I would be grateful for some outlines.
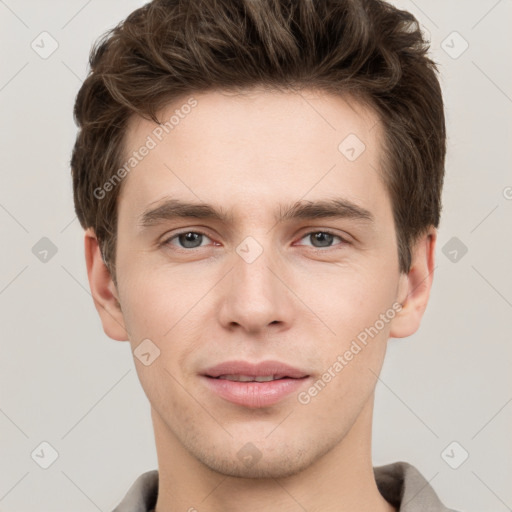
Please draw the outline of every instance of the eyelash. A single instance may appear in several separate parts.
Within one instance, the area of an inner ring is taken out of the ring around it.
[[[304,234],[300,239],[301,240],[311,235],[321,233],[330,235],[341,240],[341,243],[337,245],[348,245],[351,243],[339,235],[329,230],[315,230]],[[192,233],[196,234],[210,238],[207,234],[201,231],[191,230],[186,230],[181,232],[174,234],[170,237],[166,238],[161,244],[163,246],[168,246],[172,240],[176,239],[180,236],[188,233]],[[319,247],[309,246],[312,249],[322,252],[325,252],[330,249],[333,250],[336,246],[332,246],[323,248]],[[177,251],[178,250],[189,252],[198,249],[200,249],[205,246],[198,246],[200,247],[191,248],[177,247]]]

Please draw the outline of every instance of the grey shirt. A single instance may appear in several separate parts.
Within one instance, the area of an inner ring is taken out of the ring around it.
[[[378,489],[384,498],[401,512],[457,512],[445,507],[441,502],[432,487],[416,468],[407,462],[396,462],[388,465],[374,467],[374,473]],[[137,478],[122,501],[112,512],[153,512],[156,504],[158,491],[158,470],[153,470],[144,473]]]

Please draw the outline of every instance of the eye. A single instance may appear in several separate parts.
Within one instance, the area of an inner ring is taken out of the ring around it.
[[[309,238],[312,242],[312,246],[315,248],[327,248],[332,246],[333,239],[338,238],[342,243],[336,245],[342,245],[350,243],[344,239],[340,236],[335,234],[328,231],[314,231],[307,234],[301,238],[301,240]]]
[[[164,240],[163,245],[174,245],[182,249],[192,249],[197,248],[203,246],[202,242],[205,238],[210,239],[206,234],[200,232],[190,231],[186,231],[174,235],[168,239]],[[176,240],[177,244],[172,242]]]
[[[205,234],[198,231],[189,231],[191,230],[178,233],[166,239],[162,243],[162,245],[172,245],[179,249],[194,249],[202,247],[209,244],[203,244],[205,239],[212,240]],[[349,244],[349,242],[340,236],[328,231],[323,230],[321,231],[314,231],[306,234],[299,240],[310,239],[312,243],[311,247],[320,249],[332,247],[334,239],[338,239],[341,243],[335,244],[333,245],[342,245]]]

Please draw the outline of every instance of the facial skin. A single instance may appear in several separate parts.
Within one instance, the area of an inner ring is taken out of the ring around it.
[[[383,362],[388,338],[409,336],[418,329],[432,285],[436,231],[433,227],[414,247],[412,267],[408,274],[399,274],[396,237],[390,200],[379,175],[382,131],[375,115],[350,99],[317,92],[270,92],[255,89],[242,95],[217,91],[193,95],[198,105],[126,176],[118,202],[117,289],[102,261],[93,230],[87,230],[84,241],[90,287],[106,334],[114,340],[129,340],[133,351],[146,338],[159,348],[161,354],[148,367],[134,357],[137,373],[151,406],[159,466],[158,512],[173,510],[224,511],[301,511],[395,510],[381,496],[374,481],[371,456],[371,427],[375,384]],[[404,306],[307,404],[300,403],[295,392],[270,407],[252,408],[230,403],[207,389],[199,375],[207,368],[228,360],[260,361],[277,360],[306,371],[311,376],[299,389],[306,392],[350,347],[353,340],[396,304]],[[291,219],[276,223],[275,216],[297,202],[334,199],[346,199],[372,213],[374,223],[352,218]],[[140,227],[140,215],[169,198],[195,203],[207,203],[233,216],[228,222],[194,218],[173,218],[146,228]],[[141,147],[157,125],[149,121],[134,117],[126,135],[127,154]],[[348,160],[337,148],[349,134],[356,134],[367,147],[355,161]],[[249,236],[261,246],[262,254],[248,264],[235,249]],[[249,465],[238,452],[248,443],[261,459]],[[187,101],[187,97],[162,111],[161,119],[166,120]],[[174,235],[189,232],[204,233],[196,239],[182,237],[162,244]],[[316,240],[314,233],[328,231],[336,236]]]

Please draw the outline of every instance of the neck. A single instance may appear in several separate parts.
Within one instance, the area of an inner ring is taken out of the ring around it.
[[[163,422],[157,412],[152,409],[159,470],[159,490],[155,512],[187,511],[192,512],[237,512],[241,510],[263,512],[279,510],[283,512],[309,511],[338,512],[396,512],[395,508],[385,500],[379,492],[375,482],[371,457],[371,433],[373,402],[372,396],[345,437],[330,451],[321,456],[305,470],[285,478],[241,478],[217,473],[199,461],[187,451]]]

